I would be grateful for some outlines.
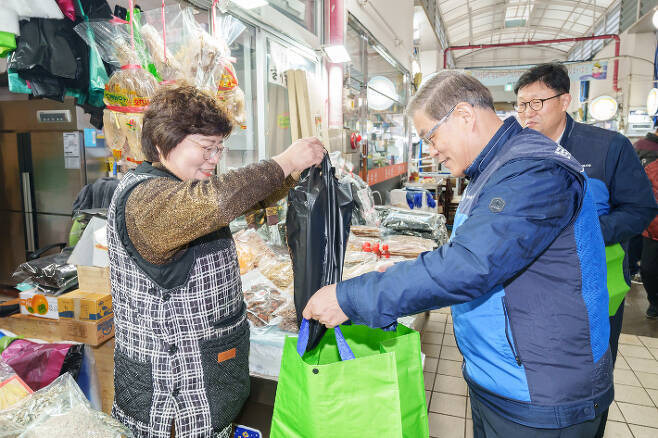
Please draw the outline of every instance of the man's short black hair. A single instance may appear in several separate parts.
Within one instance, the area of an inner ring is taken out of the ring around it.
[[[513,93],[518,94],[519,89],[539,81],[545,84],[546,86],[559,93],[569,93],[570,87],[570,81],[566,67],[564,65],[556,63],[544,63],[536,66],[525,72],[519,79],[515,85]]]

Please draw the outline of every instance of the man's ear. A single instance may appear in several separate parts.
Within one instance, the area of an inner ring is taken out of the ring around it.
[[[468,103],[464,102],[460,102],[455,108],[453,112],[455,115],[463,120],[465,124],[469,125],[470,124],[472,125],[475,120],[476,116],[475,109],[473,106]]]
[[[566,112],[567,111],[572,100],[572,96],[568,93],[566,93],[561,96],[560,95],[560,100],[562,108],[562,110]]]

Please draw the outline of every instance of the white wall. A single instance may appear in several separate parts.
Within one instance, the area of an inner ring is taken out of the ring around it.
[[[419,54],[419,60],[420,70],[424,77],[442,68],[442,59],[440,64],[439,61],[439,56],[442,56],[442,51],[436,50],[421,50]]]
[[[359,0],[345,0],[345,8],[350,13],[366,27],[369,31],[391,54],[404,68],[411,71],[411,55],[413,48],[413,26],[414,0],[368,0],[364,6],[359,5]],[[395,45],[395,38],[388,26],[392,27],[400,41],[399,45]],[[384,24],[378,15],[374,12],[375,8],[388,24]]]
[[[620,55],[623,57],[619,60],[618,86],[622,89],[618,94],[613,89],[613,81],[614,61],[608,61],[608,72],[607,79],[602,81],[590,81],[590,90],[589,95],[590,99],[603,95],[609,95],[617,98],[618,102],[622,105],[624,119],[629,109],[638,107],[645,108],[647,95],[653,85],[653,60],[656,47],[656,34],[652,32],[631,34],[626,32],[621,35]],[[614,56],[614,42],[611,42],[593,58],[600,59]],[[572,86],[572,95],[575,89],[577,98],[579,91],[579,83],[576,87]]]

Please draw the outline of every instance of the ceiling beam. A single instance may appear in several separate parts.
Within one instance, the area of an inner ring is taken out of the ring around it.
[[[508,51],[511,49],[531,49],[537,51],[547,51],[556,52],[562,55],[567,55],[569,51],[559,49],[555,47],[549,46],[518,46],[516,47],[502,47],[483,49],[476,49],[466,53],[460,56],[455,57],[455,62],[463,59],[463,58],[475,56],[477,54],[481,53],[486,50],[492,51],[495,50],[500,51],[500,49],[505,49]],[[500,58],[497,55],[496,58]]]
[[[462,22],[470,17],[474,17],[492,12],[501,11],[503,12],[507,5],[507,1],[501,1],[494,4],[476,9],[471,10],[470,14],[467,12],[444,23],[447,28],[455,24]],[[564,6],[573,8],[582,7],[586,10],[592,10],[596,16],[606,12],[606,8],[594,5],[583,5],[582,3],[578,2],[562,0],[546,1],[538,0],[533,3],[535,7],[540,6],[544,6],[546,10],[549,6]],[[453,8],[452,10],[440,12],[443,17],[458,8]]]
[[[560,36],[557,33],[559,29],[554,27],[534,26],[526,27],[520,27],[500,29],[493,29],[473,34],[472,38],[469,42],[469,37],[458,39],[460,40],[451,40],[450,45],[453,46],[457,46],[469,44],[479,44],[478,38],[490,36],[491,34],[505,36],[512,34],[518,34],[522,37],[521,32],[527,30],[534,30],[540,32],[545,32],[555,34],[555,38],[580,37],[582,34],[569,31],[564,31]],[[549,38],[541,38],[544,39],[551,39]]]

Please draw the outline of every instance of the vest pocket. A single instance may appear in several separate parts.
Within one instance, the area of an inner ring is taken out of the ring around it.
[[[150,422],[150,415],[153,398],[153,389],[152,364],[138,361],[132,359],[125,354],[115,349],[114,358],[114,383],[115,393],[114,397],[116,405],[127,415],[139,421],[148,425]]]
[[[229,335],[218,338],[201,341],[201,351],[204,383],[210,407],[211,423],[214,430],[221,430],[229,425],[239,413],[250,392],[249,363],[249,327],[246,319],[235,332]]]

